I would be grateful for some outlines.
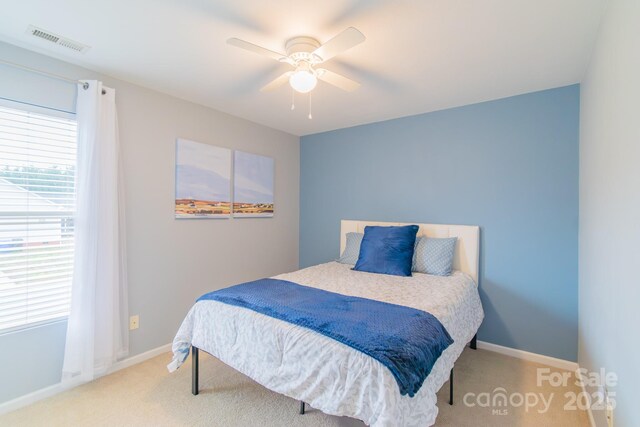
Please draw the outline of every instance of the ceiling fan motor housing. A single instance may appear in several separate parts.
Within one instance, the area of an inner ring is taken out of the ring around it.
[[[315,39],[310,37],[301,36],[289,39],[286,43],[285,47],[287,56],[296,63],[303,61],[307,62],[310,64],[319,63],[323,60],[317,56],[312,54],[321,44]]]

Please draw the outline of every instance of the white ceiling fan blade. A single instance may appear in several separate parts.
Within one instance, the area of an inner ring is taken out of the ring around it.
[[[281,75],[260,89],[261,92],[264,92],[272,90],[277,88],[288,82],[289,78],[292,73],[293,72],[289,71]]]
[[[361,85],[355,81],[333,72],[325,69],[316,70],[319,80],[323,81],[339,88],[346,91],[350,92],[355,90]]]
[[[277,61],[282,61],[286,62],[287,57],[283,54],[270,50],[246,41],[236,38],[231,38],[227,40],[227,43],[233,46],[241,48],[257,54],[259,54],[273,59]]]
[[[349,27],[322,45],[313,52],[313,54],[319,57],[322,62],[326,61],[339,54],[363,42],[366,38],[360,31],[353,27]]]

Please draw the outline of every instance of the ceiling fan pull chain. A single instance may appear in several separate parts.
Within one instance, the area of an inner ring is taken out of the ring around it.
[[[308,108],[309,106],[308,112],[309,110],[308,119],[312,120],[310,119],[312,119],[311,107],[311,92],[309,92],[309,96],[308,101],[309,99],[309,103]]]
[[[295,91],[292,87],[291,94],[291,110],[295,110]]]

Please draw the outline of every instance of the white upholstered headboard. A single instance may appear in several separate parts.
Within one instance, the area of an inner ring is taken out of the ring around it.
[[[439,238],[450,237],[457,237],[457,241],[454,259],[454,269],[469,274],[478,285],[479,252],[479,226],[434,224],[408,223],[383,222],[350,220],[341,220],[340,248],[340,253],[342,253],[346,244],[346,234],[349,232],[355,232],[364,233],[365,226],[393,226],[410,225],[414,224],[419,226],[418,236],[423,236]]]

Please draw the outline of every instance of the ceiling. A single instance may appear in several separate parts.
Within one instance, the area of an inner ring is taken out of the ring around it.
[[[303,135],[495,99],[579,82],[585,72],[606,0],[415,0],[411,1],[341,0],[227,0],[112,0],[99,2],[83,0],[0,0],[4,13],[0,14],[0,39],[48,55],[297,135]],[[296,110],[290,111],[291,90],[287,85],[267,94],[259,91],[262,86],[289,69],[287,65],[227,45],[226,40],[231,37],[244,39],[276,51],[284,51],[284,42],[292,36],[307,35],[324,42],[350,25],[358,28],[368,38],[365,42],[326,63],[324,67],[360,82],[362,86],[350,94],[321,82],[312,93],[313,120],[307,118],[307,95],[296,95]],[[56,46],[29,36],[25,32],[29,23],[91,46],[87,53],[64,52]]]

